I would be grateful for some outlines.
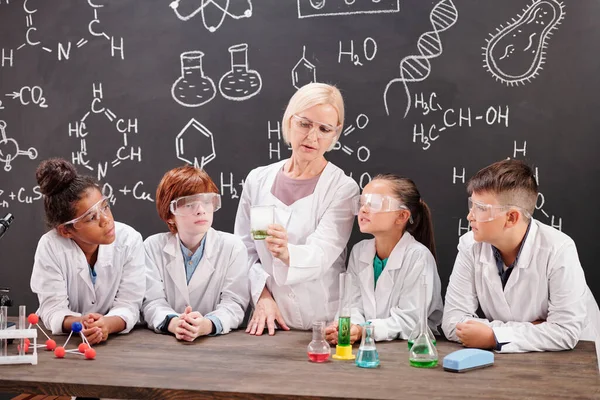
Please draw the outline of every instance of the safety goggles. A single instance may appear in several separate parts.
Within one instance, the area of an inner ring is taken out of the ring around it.
[[[184,196],[171,201],[170,206],[170,210],[174,215],[183,216],[188,216],[195,215],[201,212],[215,212],[221,208],[221,196],[216,193],[202,193],[188,196]]]
[[[89,224],[96,223],[100,220],[102,215],[109,217],[112,216],[110,205],[108,197],[103,196],[103,198],[89,208],[85,213],[78,217],[60,225],[72,225],[75,229],[79,229]]]
[[[353,206],[354,214],[358,215],[363,207],[366,213],[375,213],[388,212],[402,210],[408,210],[408,207],[398,200],[390,196],[378,194],[364,194],[357,196],[353,199]]]
[[[532,215],[527,211],[521,207],[513,205],[493,205],[480,202],[476,201],[469,197],[468,200],[468,205],[469,213],[472,214],[473,218],[476,222],[488,222],[493,220],[503,215],[511,208],[515,208],[519,210],[522,214],[528,218]]]
[[[332,125],[311,120],[294,114],[291,121],[293,129],[303,135],[308,135],[316,126],[317,130],[317,136],[322,139],[327,138],[333,138],[340,132],[341,126],[334,127]]]

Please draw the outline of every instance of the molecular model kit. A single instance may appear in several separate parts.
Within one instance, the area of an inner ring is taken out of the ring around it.
[[[83,329],[81,322],[74,322],[71,326],[71,331],[63,346],[58,346],[55,340],[51,339],[39,325],[39,319],[38,315],[32,313],[27,318],[29,326],[25,329],[24,306],[20,306],[20,312],[19,323],[17,329],[6,329],[7,326],[6,307],[0,307],[0,365],[13,364],[26,364],[37,365],[38,360],[37,351],[38,348],[44,348],[49,351],[53,351],[56,358],[63,358],[68,354],[74,354],[82,356],[89,360],[95,359],[96,355],[96,351],[91,346],[82,331]],[[17,347],[18,355],[10,355],[8,351],[8,339],[17,339],[20,341]],[[67,350],[67,346],[74,333],[80,336],[82,341],[76,348]],[[45,344],[37,344],[38,329],[47,339]],[[31,349],[32,354],[28,354]]]

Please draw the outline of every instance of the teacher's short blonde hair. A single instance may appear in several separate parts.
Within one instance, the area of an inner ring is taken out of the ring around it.
[[[291,119],[293,115],[318,105],[331,105],[337,111],[338,117],[337,125],[341,125],[339,131],[332,143],[328,151],[332,150],[337,142],[343,127],[344,119],[344,102],[340,91],[334,86],[322,83],[310,83],[300,88],[290,99],[282,120],[282,131],[284,140],[286,144],[290,143],[288,137],[291,127]]]

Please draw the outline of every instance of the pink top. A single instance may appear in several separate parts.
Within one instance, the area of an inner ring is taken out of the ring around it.
[[[310,195],[313,193],[321,174],[309,179],[296,179],[286,176],[282,168],[277,174],[270,192],[287,206],[289,206],[298,200]]]

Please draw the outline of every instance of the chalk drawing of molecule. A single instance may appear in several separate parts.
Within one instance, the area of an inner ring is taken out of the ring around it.
[[[4,170],[8,172],[12,169],[11,162],[13,160],[20,155],[26,155],[32,160],[37,158],[38,153],[36,149],[32,147],[27,150],[28,151],[19,150],[19,146],[16,140],[6,136],[6,125],[7,127],[6,121],[0,120],[0,162],[4,163]]]
[[[202,169],[210,162],[216,158],[216,154],[214,144],[214,140],[212,132],[194,118],[192,118],[177,135],[175,141],[177,158],[189,164]]]
[[[510,86],[529,83],[533,79],[538,76],[545,62],[548,40],[565,16],[564,4],[556,0],[536,0],[524,9],[523,13],[514,18],[505,26],[496,29],[496,33],[490,34],[491,38],[486,40],[487,44],[483,49],[484,67],[499,81]]]
[[[303,45],[303,54],[301,59],[297,63],[292,70],[292,84],[296,89],[300,89],[303,86],[307,84],[316,82],[316,66],[306,59],[306,49]]]
[[[419,38],[417,42],[417,47],[420,53],[419,55],[410,55],[404,58],[400,63],[400,77],[389,81],[384,91],[384,104],[387,115],[390,115],[388,104],[387,95],[389,89],[395,82],[402,82],[406,91],[407,99],[407,105],[404,116],[406,117],[411,105],[411,96],[408,87],[408,83],[412,83],[424,81],[429,75],[431,71],[431,65],[429,60],[440,56],[443,52],[442,42],[439,33],[445,31],[454,25],[458,20],[458,12],[452,0],[442,0],[435,5],[430,14],[430,20],[433,30],[423,33]]]
[[[200,6],[185,15],[180,13],[179,9],[181,0],[174,0],[170,5],[178,19],[184,21],[188,21],[199,13],[201,14],[203,24],[207,30],[212,33],[216,32],[222,25],[226,17],[229,17],[236,20],[252,17],[253,12],[253,8],[251,0],[202,0]],[[209,6],[220,14],[220,18],[214,21],[209,21],[210,18],[207,15],[206,10]],[[234,8],[241,8],[235,12]]]

